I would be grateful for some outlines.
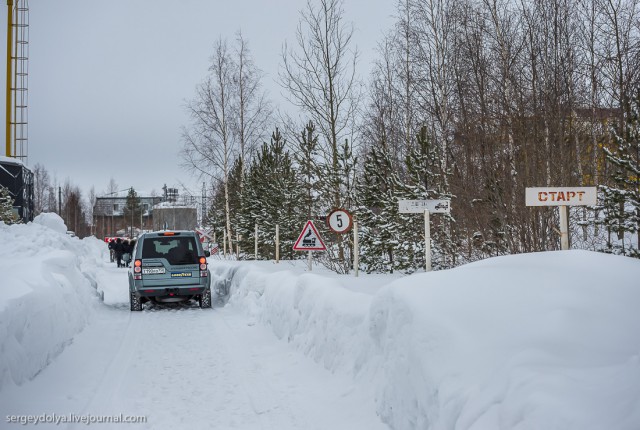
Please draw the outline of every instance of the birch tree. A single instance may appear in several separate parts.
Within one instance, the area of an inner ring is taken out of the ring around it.
[[[301,11],[300,20],[296,33],[296,50],[286,45],[282,53],[283,65],[280,75],[280,83],[287,93],[288,100],[301,110],[301,115],[315,124],[321,137],[319,148],[324,158],[328,174],[323,182],[326,208],[347,206],[351,201],[352,187],[348,187],[350,173],[341,171],[340,155],[342,143],[354,133],[357,109],[361,96],[361,90],[356,75],[356,67],[358,56],[357,48],[352,46],[353,27],[344,22],[343,15],[342,0],[319,0],[317,7],[309,0],[305,9]],[[341,236],[338,236],[338,253],[340,261],[344,263],[344,249]]]
[[[241,32],[237,32],[234,50],[235,68],[233,82],[235,88],[234,113],[234,130],[239,148],[239,155],[243,167],[248,165],[250,155],[263,140],[265,136],[265,131],[271,118],[271,104],[262,88],[261,80],[262,72],[255,64],[252,57],[248,42],[243,36]]]
[[[239,204],[241,196],[236,193],[230,193],[229,182],[234,165],[239,166],[240,190],[242,190],[242,170],[248,164],[252,149],[261,141],[266,124],[269,120],[269,103],[261,87],[261,71],[254,65],[247,42],[239,32],[232,48],[224,38],[218,39],[215,44],[208,76],[197,88],[195,98],[189,103],[187,108],[191,118],[191,127],[183,129],[183,144],[182,153],[183,165],[195,172],[197,176],[207,178],[219,192],[213,196],[223,198],[222,206],[224,210],[224,231],[226,235],[229,253],[233,252],[234,227],[231,209],[234,204]]]

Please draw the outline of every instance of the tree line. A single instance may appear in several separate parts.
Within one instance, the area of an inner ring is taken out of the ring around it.
[[[398,199],[451,198],[452,215],[432,218],[434,265],[443,268],[494,255],[559,249],[558,214],[553,209],[525,207],[525,187],[547,186],[599,186],[600,206],[570,210],[573,246],[638,256],[637,232],[640,225],[638,109],[640,82],[640,37],[639,0],[519,0],[399,0],[396,6],[396,23],[378,44],[378,56],[367,84],[357,79],[358,52],[353,43],[354,26],[344,21],[343,0],[310,0],[302,11],[293,45],[284,44],[278,81],[296,113],[275,111],[262,90],[262,74],[251,58],[248,42],[239,33],[234,41],[218,39],[207,78],[189,106],[192,121],[183,131],[183,157],[184,165],[201,173],[211,183],[209,222],[225,238],[229,253],[236,242],[251,252],[255,223],[266,247],[277,223],[288,248],[306,219],[321,219],[334,207],[350,209],[361,223],[362,264],[370,271],[414,270],[422,266],[424,238],[415,218],[398,213]],[[352,243],[346,237],[329,235],[331,261],[338,261],[337,271],[349,270]]]
[[[558,213],[547,208],[531,208],[523,205],[526,186],[599,186],[599,206],[570,209],[573,247],[638,256],[640,216],[639,74],[640,68],[639,0],[551,0],[547,2],[494,0],[398,0],[395,25],[380,40],[372,73],[365,83],[358,77],[359,53],[353,42],[354,25],[344,21],[343,0],[311,0],[302,10],[293,43],[283,45],[279,82],[292,108],[289,112],[278,109],[263,90],[264,75],[253,61],[248,41],[239,32],[231,42],[222,37],[215,43],[208,73],[188,107],[191,120],[182,133],[182,160],[185,167],[207,179],[209,198],[205,221],[226,239],[227,252],[252,250],[256,224],[263,258],[273,258],[275,229],[278,225],[284,259],[297,257],[290,248],[307,218],[317,221],[330,246],[324,262],[339,272],[349,271],[353,251],[350,237],[331,234],[322,224],[327,213],[336,206],[350,210],[361,224],[361,262],[368,271],[412,271],[424,264],[424,237],[416,217],[398,213],[398,199],[451,199],[451,215],[432,217],[433,263],[440,269],[494,255],[559,249]],[[35,213],[56,211],[79,236],[91,235],[91,212],[96,199],[92,188],[87,198],[67,179],[64,184],[51,179],[43,165],[35,165]]]
[[[89,195],[85,197],[81,189],[68,178],[62,183],[56,178],[52,177],[44,165],[37,163],[32,169],[34,177],[34,217],[44,212],[57,213],[64,221],[68,229],[72,230],[81,238],[92,234],[92,214],[96,196],[93,186],[89,191]]]
[[[33,198],[34,210],[34,216],[44,213],[56,213],[62,218],[67,228],[75,233],[78,237],[83,238],[94,234],[93,210],[96,202],[96,193],[93,185],[86,196],[81,189],[67,177],[64,182],[60,182],[56,177],[52,177],[44,165],[37,163],[32,169],[34,177],[34,194]],[[14,202],[4,188],[0,186],[0,221],[10,224],[16,222],[11,210]],[[140,217],[140,203],[136,191],[131,187],[128,194],[126,205],[124,209],[125,217]],[[118,186],[112,177],[106,195],[118,193]]]

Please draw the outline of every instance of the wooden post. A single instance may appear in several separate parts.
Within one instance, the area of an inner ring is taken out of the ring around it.
[[[227,241],[226,234],[226,230],[224,230],[223,233],[223,253],[225,257],[227,253],[225,252],[227,251],[226,246]]]
[[[565,205],[559,207],[560,225],[561,241],[561,250],[569,250],[568,222],[568,207]]]
[[[256,222],[255,226],[254,243],[254,259],[257,260],[258,258],[258,225]]]
[[[356,220],[354,220],[353,223],[353,231],[354,236],[353,240],[354,252],[354,262],[353,260],[354,267],[355,277],[358,277],[359,273],[359,254],[358,231],[358,224]]]
[[[431,271],[431,254],[430,231],[430,224],[429,211],[425,209],[424,213],[425,233],[425,271],[427,272]]]
[[[275,245],[275,249],[276,263],[279,263],[279,225],[276,225],[276,232]]]
[[[238,234],[237,235],[236,252],[236,257],[239,261],[240,253],[240,241],[242,240],[242,236]]]

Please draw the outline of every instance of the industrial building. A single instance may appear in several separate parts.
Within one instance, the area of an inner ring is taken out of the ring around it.
[[[164,194],[160,196],[138,196],[141,209],[139,216],[131,217],[125,216],[125,208],[127,204],[127,189],[113,195],[97,197],[93,210],[95,233],[96,237],[102,238],[120,236],[135,237],[143,231],[149,231],[165,229],[178,230],[194,230],[197,226],[197,199],[192,196],[180,196],[177,189],[163,186]]]

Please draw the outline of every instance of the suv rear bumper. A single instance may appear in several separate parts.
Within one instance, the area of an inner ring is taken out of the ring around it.
[[[205,286],[191,285],[193,286],[177,287],[144,287],[136,290],[136,294],[141,297],[190,297],[196,295],[200,295],[204,293],[206,288]]]

